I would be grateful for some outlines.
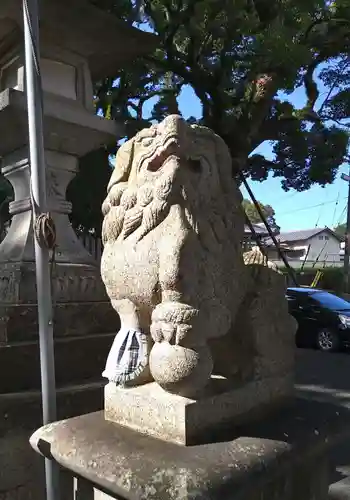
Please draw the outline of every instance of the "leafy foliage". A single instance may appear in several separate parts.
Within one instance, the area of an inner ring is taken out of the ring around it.
[[[112,106],[112,116],[141,127],[145,125],[144,104],[155,95],[159,97],[150,118],[159,120],[176,108],[175,100],[184,85],[191,85],[203,105],[203,115],[200,122],[212,128],[224,138],[232,154],[234,171],[241,170],[256,180],[264,180],[269,173],[283,178],[283,188],[308,189],[314,182],[323,185],[332,182],[347,150],[350,100],[349,92],[350,62],[350,11],[349,0],[326,2],[322,0],[146,0],[132,4],[140,7],[137,20],[148,24],[159,37],[159,49],[151,56],[135,62],[126,70],[116,72],[115,87],[109,81],[98,87],[97,106],[105,111],[107,102]],[[303,109],[297,109],[287,101],[287,95],[301,85],[305,87],[308,102]],[[255,149],[265,141],[274,141],[274,158],[270,160],[254,153]],[[119,4],[120,14],[130,8],[128,1]],[[128,134],[132,134],[136,127],[128,127]],[[103,7],[107,1],[94,3]]]
[[[253,224],[261,224],[262,221],[258,212],[254,204],[248,199],[244,199],[242,203],[243,208],[249,219]],[[264,216],[269,224],[271,228],[274,232],[279,233],[279,227],[276,222],[275,217],[275,212],[273,208],[269,205],[264,205],[260,202],[258,202],[260,208]]]
[[[113,76],[95,84],[96,110],[108,118],[116,118],[126,123],[126,136],[130,137],[154,120],[159,121],[169,113],[178,112],[178,97],[185,85],[191,86],[202,104],[202,115],[198,121],[211,128],[223,138],[231,151],[234,176],[239,171],[255,180],[264,180],[270,174],[281,178],[283,189],[305,190],[315,183],[323,185],[333,182],[339,166],[345,159],[348,145],[350,122],[350,0],[90,0],[90,2],[122,19],[130,25],[139,26],[158,35],[159,47],[154,54],[130,62],[129,66],[122,69],[116,68]],[[69,197],[74,201],[72,219],[75,226],[83,225],[97,230],[100,223],[99,207],[103,198],[108,170],[106,155],[98,152],[94,160],[83,158],[79,175],[69,188]],[[288,101],[289,95],[300,86],[305,90],[307,104],[300,110]],[[255,149],[268,140],[273,146],[273,158],[265,157]],[[88,201],[89,190],[93,190],[91,207]],[[190,121],[195,123],[198,119],[191,117]]]
[[[109,153],[104,147],[88,154],[80,160],[79,171],[75,178],[71,182],[67,190],[67,199],[72,202],[72,211],[70,218],[73,227],[77,232],[82,231],[90,231],[96,236],[100,237],[103,218],[101,210],[101,205],[106,195],[107,186],[111,175],[111,168],[108,157]]]
[[[344,237],[346,233],[346,223],[341,223],[343,224],[340,224],[336,227],[334,229],[335,233],[342,237]]]

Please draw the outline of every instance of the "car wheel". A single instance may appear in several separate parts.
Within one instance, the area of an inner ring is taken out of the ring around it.
[[[334,352],[339,350],[340,344],[339,338],[338,335],[333,331],[325,328],[320,330],[319,329],[317,336],[317,346],[321,351],[328,352]]]

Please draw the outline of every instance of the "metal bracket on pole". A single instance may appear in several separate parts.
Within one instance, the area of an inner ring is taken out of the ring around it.
[[[43,106],[40,64],[39,41],[39,23],[38,0],[23,0],[23,10],[25,45],[26,91],[27,97],[29,140],[29,154],[30,158],[32,205],[34,224],[39,215],[47,212],[46,189],[46,170],[44,154],[43,123]],[[38,239],[34,237],[36,268],[36,276],[39,330],[40,354],[42,393],[43,421],[44,425],[56,421],[56,398],[53,329],[53,314],[51,290],[49,249],[43,245],[40,245]],[[47,500],[59,500],[59,473],[56,465],[52,461],[45,459]]]

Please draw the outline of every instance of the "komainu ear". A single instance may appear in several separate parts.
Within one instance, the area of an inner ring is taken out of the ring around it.
[[[116,156],[115,162],[115,166],[110,180],[107,189],[107,193],[109,193],[113,186],[121,182],[126,182],[129,177],[133,161],[134,155],[134,145],[135,139],[133,138],[124,143],[119,149]]]

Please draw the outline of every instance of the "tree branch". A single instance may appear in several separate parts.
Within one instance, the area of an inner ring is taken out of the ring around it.
[[[201,89],[206,88],[207,74],[200,71],[196,68],[198,74],[194,75],[193,72],[186,68],[186,66],[178,61],[172,61],[165,59],[160,60],[153,56],[146,56],[146,59],[151,62],[157,67],[163,68],[163,71],[168,71],[172,72],[177,75],[184,80],[184,83],[191,85],[196,93],[198,97],[202,102],[203,105],[208,104],[209,100],[207,96],[205,91]]]
[[[343,127],[349,128],[350,130],[350,123],[344,123],[340,120],[334,118],[334,117],[326,115],[323,115],[322,118],[322,120],[327,121],[332,121]]]
[[[307,102],[307,108],[312,111],[319,95],[319,93],[317,85],[313,78],[314,73],[319,64],[325,61],[325,56],[321,53],[316,56],[316,57],[309,65],[306,71],[303,79],[308,101]]]
[[[319,116],[320,115],[332,93],[335,88],[339,86],[337,80],[335,80],[330,88],[329,93],[328,91],[327,96],[320,107],[318,111]],[[344,72],[350,65],[350,61],[344,61],[340,70],[340,76],[342,76]]]

